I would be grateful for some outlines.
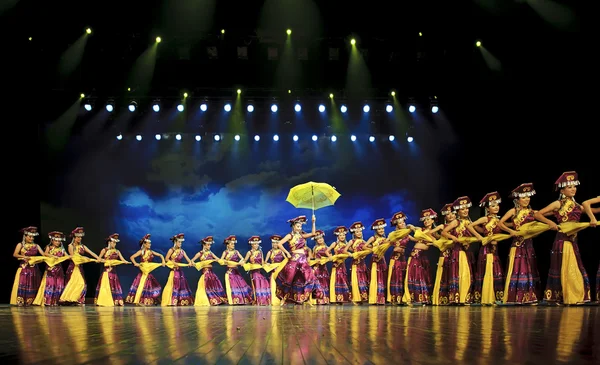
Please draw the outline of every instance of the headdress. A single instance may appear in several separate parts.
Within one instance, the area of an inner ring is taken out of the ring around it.
[[[479,206],[482,207],[488,207],[492,204],[500,204],[501,202],[501,198],[499,193],[497,192],[493,192],[486,194],[481,200]]]
[[[306,224],[307,220],[306,216],[302,215],[288,220],[287,223],[289,223],[293,225],[299,222],[303,224]]]
[[[433,209],[429,208],[428,209],[422,210],[422,211],[420,215],[420,221],[423,221],[428,218],[436,220],[435,219],[437,218],[437,214]]]
[[[66,240],[65,235],[64,233],[58,231],[54,231],[47,234],[51,241],[52,240],[56,239],[61,241],[65,241]]]
[[[70,236],[73,237],[81,237],[85,236],[84,228],[82,227],[77,227],[71,232]]]
[[[311,239],[316,241],[316,240],[320,238],[324,238],[325,232],[321,230],[317,230],[315,233],[315,237],[314,235]]]
[[[39,235],[37,227],[31,226],[30,226],[20,230],[21,234],[22,232],[24,236],[30,236],[34,237]]]
[[[574,171],[568,171],[570,172],[565,172],[556,180],[555,185],[555,190],[558,190],[568,186],[575,186],[580,185],[580,183],[578,179],[578,174]]]
[[[350,232],[355,233],[358,231],[361,231],[365,229],[364,225],[360,222],[354,222],[350,227]]]
[[[456,199],[453,203],[453,208],[454,210],[458,210],[462,209],[469,208],[472,206],[472,202],[468,196],[463,196]]]
[[[371,226],[371,230],[377,230],[383,228],[387,226],[385,219],[381,218],[374,221]]]
[[[511,197],[516,198],[514,199],[525,197],[530,197],[536,194],[536,191],[535,191],[532,183],[525,183],[520,185],[516,188],[511,191]]]
[[[402,211],[395,213],[392,217],[390,221],[391,225],[395,225],[394,226],[397,224],[398,220],[406,220],[407,218],[407,217]]]

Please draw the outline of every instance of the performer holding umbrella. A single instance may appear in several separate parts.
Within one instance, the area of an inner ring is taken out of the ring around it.
[[[314,211],[320,208],[332,205],[340,195],[333,187],[325,183],[310,182],[293,187],[290,191],[286,200],[296,207],[313,209],[311,233],[307,233],[302,230],[302,225],[307,223],[306,216],[299,216],[287,221],[292,228],[292,232],[287,234],[278,243],[278,247],[284,251],[283,245],[288,241],[290,248],[291,258],[287,264],[276,274],[280,284],[281,291],[277,291],[283,306],[287,300],[292,300],[297,303],[310,303],[311,295],[318,303],[324,301],[323,292],[313,270],[310,266],[304,249],[307,239],[316,236],[316,218]]]

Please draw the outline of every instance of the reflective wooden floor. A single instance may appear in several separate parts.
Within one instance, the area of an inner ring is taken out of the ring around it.
[[[311,307],[301,306],[275,307],[147,308],[143,307],[103,308],[96,307],[22,308],[3,306],[0,310],[0,363],[81,364],[130,364],[141,363],[164,364],[300,364],[304,363],[325,364],[351,363],[356,364],[441,364],[473,363],[478,364],[547,364],[559,363],[600,364],[600,307],[401,307],[337,306]]]

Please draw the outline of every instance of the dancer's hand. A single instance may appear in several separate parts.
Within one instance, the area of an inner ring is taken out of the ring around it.
[[[312,217],[312,221],[313,223],[316,222],[316,217],[313,213]]]
[[[552,222],[549,224],[548,224],[550,228],[550,230],[554,230],[559,231],[560,229],[556,223]]]
[[[590,226],[592,227],[596,227],[597,225],[597,221],[596,219],[592,219],[590,222]]]

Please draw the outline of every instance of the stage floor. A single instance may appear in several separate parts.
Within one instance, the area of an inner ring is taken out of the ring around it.
[[[452,307],[338,306],[234,307],[138,307],[104,308],[89,305],[84,307],[30,308],[0,306],[0,363],[81,364],[132,364],[136,363],[179,364],[303,364],[373,363],[378,364],[450,364],[465,363],[488,364],[545,364],[569,362],[580,364],[600,364],[600,307]]]

